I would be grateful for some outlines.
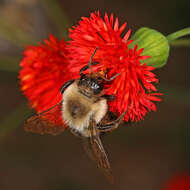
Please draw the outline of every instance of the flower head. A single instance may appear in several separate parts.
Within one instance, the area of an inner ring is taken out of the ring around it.
[[[59,41],[50,34],[49,40],[45,40],[45,43],[41,43],[37,46],[31,46],[27,47],[24,53],[24,57],[20,64],[22,68],[20,71],[19,76],[21,83],[21,89],[29,100],[31,107],[35,109],[38,113],[43,111],[55,105],[62,99],[61,95],[59,91],[63,83],[68,80],[69,77],[67,69],[67,64],[68,64],[66,56],[67,56],[67,50],[65,49],[66,45],[64,40]],[[56,115],[59,114],[55,112],[51,114],[53,114],[54,118],[57,118],[57,124],[62,124],[61,115]]]
[[[73,72],[73,76],[78,76],[78,73],[81,67],[87,64],[95,48],[98,47],[97,52],[93,58],[93,61],[100,63],[93,67],[94,71],[104,73],[105,76],[109,78],[119,72],[119,76],[112,81],[105,84],[105,93],[115,95],[116,99],[108,104],[111,111],[115,112],[119,115],[125,111],[127,111],[124,119],[133,121],[143,119],[147,112],[152,110],[155,111],[156,107],[154,101],[160,101],[160,98],[156,97],[161,93],[158,93],[153,83],[158,82],[156,75],[152,73],[153,67],[141,62],[148,58],[148,56],[142,56],[143,49],[138,49],[137,45],[133,48],[129,48],[129,44],[132,42],[129,38],[131,30],[127,31],[123,38],[121,36],[126,26],[126,23],[119,27],[119,22],[117,17],[115,21],[112,13],[110,19],[106,13],[103,20],[98,12],[91,13],[89,18],[85,17],[75,26],[70,31],[70,38],[72,39],[69,43],[68,48],[70,59],[70,64],[69,71]]]
[[[29,104],[39,112],[43,111],[58,103],[62,98],[62,97],[59,91],[61,86],[67,81],[72,79],[79,78],[79,71],[83,66],[87,64],[95,49],[99,48],[93,58],[92,62],[96,62],[100,63],[93,67],[93,72],[99,72],[104,75],[104,77],[110,78],[115,75],[119,74],[115,79],[104,84],[105,90],[105,94],[111,94],[115,96],[115,100],[108,102],[110,111],[114,112],[119,115],[126,110],[125,121],[131,121],[143,119],[147,112],[156,110],[155,101],[161,101],[157,96],[161,95],[157,90],[153,84],[159,81],[152,72],[155,68],[144,63],[149,56],[142,55],[143,49],[138,49],[137,45],[131,48],[130,44],[133,41],[129,39],[131,31],[127,31],[123,38],[121,36],[126,27],[126,23],[119,27],[118,17],[114,20],[113,13],[109,18],[107,14],[102,19],[99,12],[91,13],[89,18],[83,16],[80,22],[69,31],[70,40],[67,46],[64,40],[59,41],[51,35],[49,36],[49,40],[45,40],[45,43],[42,43],[37,46],[31,46],[27,47],[24,53],[24,57],[21,63],[22,68],[19,75],[21,82],[22,90],[31,103]],[[58,116],[57,124],[62,123],[61,114],[59,109],[59,113],[54,111],[53,118]]]

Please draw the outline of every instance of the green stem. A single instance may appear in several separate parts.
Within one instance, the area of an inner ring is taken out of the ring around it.
[[[190,39],[181,39],[174,41],[170,42],[170,45],[174,47],[190,47]]]
[[[173,41],[181,37],[188,35],[190,35],[190,27],[188,28],[186,28],[173,33],[168,35],[167,38],[167,39],[170,44],[172,40]]]

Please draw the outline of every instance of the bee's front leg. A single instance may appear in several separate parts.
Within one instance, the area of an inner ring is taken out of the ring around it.
[[[115,96],[111,94],[112,95],[104,94],[104,95],[100,97],[102,97],[109,101],[114,101],[115,100]]]
[[[75,80],[73,79],[71,80],[70,80],[64,83],[61,88],[60,90],[61,94],[63,94],[65,89],[72,84]]]
[[[116,120],[106,123],[107,124],[102,124],[101,126],[101,124],[98,126],[97,127],[100,133],[101,132],[109,132],[115,130],[113,129],[117,129],[120,124],[121,124],[122,120],[124,117],[127,111],[123,112],[120,116],[120,118],[119,116]]]

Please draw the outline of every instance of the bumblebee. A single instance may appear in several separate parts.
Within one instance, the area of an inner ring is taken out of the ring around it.
[[[100,63],[96,62],[92,62],[93,57],[98,49],[96,48],[89,61],[88,64],[81,68],[79,73],[81,78],[68,81],[61,87],[60,91],[62,95],[62,101],[58,103],[58,104],[47,110],[28,119],[25,123],[25,130],[27,131],[39,133],[43,134],[44,133],[56,134],[63,129],[60,127],[55,128],[47,121],[43,115],[48,113],[50,110],[54,109],[57,105],[61,105],[61,112],[62,118],[64,122],[68,127],[74,135],[81,137],[85,149],[90,158],[96,162],[99,168],[103,170],[105,175],[113,182],[113,177],[110,165],[105,151],[100,138],[100,134],[111,131],[117,128],[122,121],[126,113],[127,112],[122,113],[119,118],[115,118],[110,116],[107,101],[114,101],[114,95],[108,95],[104,94],[104,82],[113,80],[120,74],[116,74],[116,75],[109,79],[105,78],[105,77],[98,73],[94,73],[92,69],[92,65],[96,65]],[[92,70],[90,74],[84,74],[83,72],[88,69]],[[57,130],[51,133],[51,129]]]

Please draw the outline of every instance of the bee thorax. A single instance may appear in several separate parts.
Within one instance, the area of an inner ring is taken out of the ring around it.
[[[86,97],[78,91],[78,89],[76,83],[73,84],[67,88],[63,94],[63,104],[62,115],[64,120],[70,128],[81,133],[82,136],[88,137],[90,134],[89,129],[89,125],[90,119],[92,116],[96,123],[99,123],[106,113],[107,111],[107,104],[106,100],[103,99],[99,101],[94,103],[91,99]]]

